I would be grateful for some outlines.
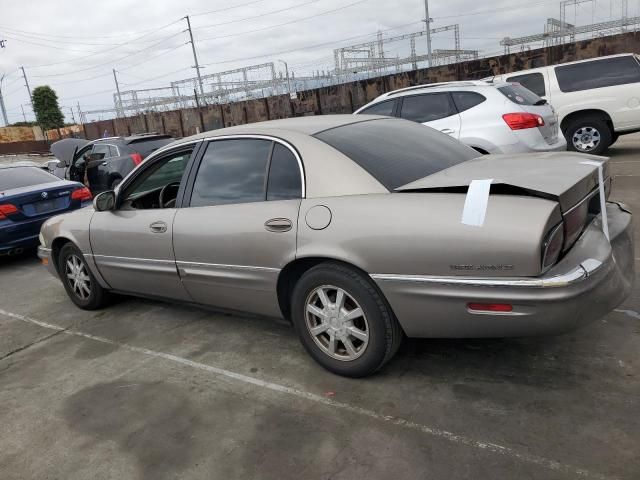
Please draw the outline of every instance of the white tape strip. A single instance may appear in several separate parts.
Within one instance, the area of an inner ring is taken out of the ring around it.
[[[604,181],[603,166],[603,162],[591,161],[583,161],[582,164],[589,165],[597,166],[598,168],[599,190],[600,202],[602,218],[603,232],[608,241],[610,241],[609,231],[608,226],[608,220],[606,208],[605,188]]]
[[[462,224],[481,227],[484,223],[490,191],[490,186],[494,179],[483,179],[481,180],[472,180],[469,186],[465,201],[461,222]]]

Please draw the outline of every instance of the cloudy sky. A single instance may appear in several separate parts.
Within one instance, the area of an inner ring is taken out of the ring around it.
[[[0,48],[0,75],[6,74],[2,87],[10,122],[22,120],[22,105],[29,120],[33,117],[19,67],[24,65],[31,88],[46,84],[56,89],[67,120],[71,121],[70,106],[76,111],[78,101],[84,111],[113,108],[114,82],[112,68],[116,68],[122,91],[166,86],[172,81],[195,76],[184,16],[190,15],[200,63],[206,66],[202,74],[211,74],[244,66],[282,60],[299,76],[332,68],[334,48],[374,40],[379,30],[385,37],[420,31],[424,15],[424,0],[109,0],[99,1],[73,0],[0,0],[0,40],[6,40],[4,48]],[[502,0],[487,2],[468,0],[430,0],[430,13],[433,28],[460,23],[462,49],[479,49],[482,56],[501,52],[499,40],[506,36],[514,37],[542,32],[546,18],[559,16],[559,0]],[[620,17],[621,0],[597,0],[567,9],[567,21],[580,25]],[[453,35],[446,31],[433,37],[433,48],[453,48]],[[397,43],[389,46],[386,56],[406,55],[408,44]],[[640,1],[629,0],[629,15],[639,15]],[[418,53],[426,53],[426,40],[418,39]],[[276,67],[285,70],[280,62]]]

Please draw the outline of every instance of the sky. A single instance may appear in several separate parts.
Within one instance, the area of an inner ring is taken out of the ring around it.
[[[72,121],[71,108],[77,120],[77,103],[85,111],[113,108],[114,79],[112,69],[116,70],[121,91],[166,87],[170,82],[195,76],[194,64],[185,16],[189,14],[202,75],[274,61],[277,69],[284,72],[284,60],[297,77],[333,68],[333,49],[375,39],[379,30],[386,36],[400,35],[424,29],[424,0],[108,0],[104,1],[70,0],[0,0],[0,40],[4,40],[5,48],[0,48],[0,76],[6,75],[1,85],[10,122],[23,120],[22,107],[31,121],[33,116],[20,67],[24,67],[30,87],[49,85],[56,91],[67,121]],[[429,5],[433,28],[460,23],[462,48],[479,50],[481,56],[501,53],[500,38],[542,33],[547,17],[559,17],[559,0],[501,0],[486,2],[467,0],[431,0]],[[567,21],[580,25],[621,17],[621,0],[594,0],[567,9]],[[453,49],[453,33],[445,32],[433,36],[433,48]],[[390,45],[386,56],[407,55],[407,42]],[[640,0],[628,0],[629,16],[640,15]],[[418,54],[426,53],[426,39],[417,39]],[[113,114],[95,113],[89,119],[112,118]]]

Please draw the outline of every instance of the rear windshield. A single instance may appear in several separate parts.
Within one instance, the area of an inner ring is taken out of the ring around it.
[[[145,157],[149,155],[156,150],[172,142],[174,138],[154,138],[156,139],[143,140],[139,140],[132,142],[128,146]]]
[[[514,103],[521,105],[527,105],[529,106],[544,103],[540,97],[521,85],[516,83],[509,85],[498,87],[498,90],[505,96]]]
[[[331,146],[350,158],[369,173],[388,189],[392,190],[478,156],[478,152],[442,133],[430,127],[399,119],[380,119],[350,124],[320,132],[315,137]]]
[[[54,182],[59,181],[60,179],[36,167],[16,167],[12,168],[0,168],[0,192],[18,188]]]

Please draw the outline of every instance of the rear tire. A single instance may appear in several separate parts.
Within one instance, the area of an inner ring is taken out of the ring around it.
[[[567,143],[567,150],[596,155],[602,155],[612,143],[613,135],[609,126],[602,117],[590,115],[575,119],[570,122],[564,132]]]
[[[107,305],[111,299],[108,291],[99,285],[88,266],[80,250],[73,243],[66,243],[61,250],[58,259],[58,271],[66,292],[75,305],[84,310],[93,310],[98,309]]]
[[[338,263],[323,263],[307,271],[296,284],[292,297],[292,320],[297,333],[305,349],[323,367],[336,374],[348,377],[364,377],[377,371],[395,355],[402,341],[403,333],[399,324],[385,299],[370,279],[354,269]]]

